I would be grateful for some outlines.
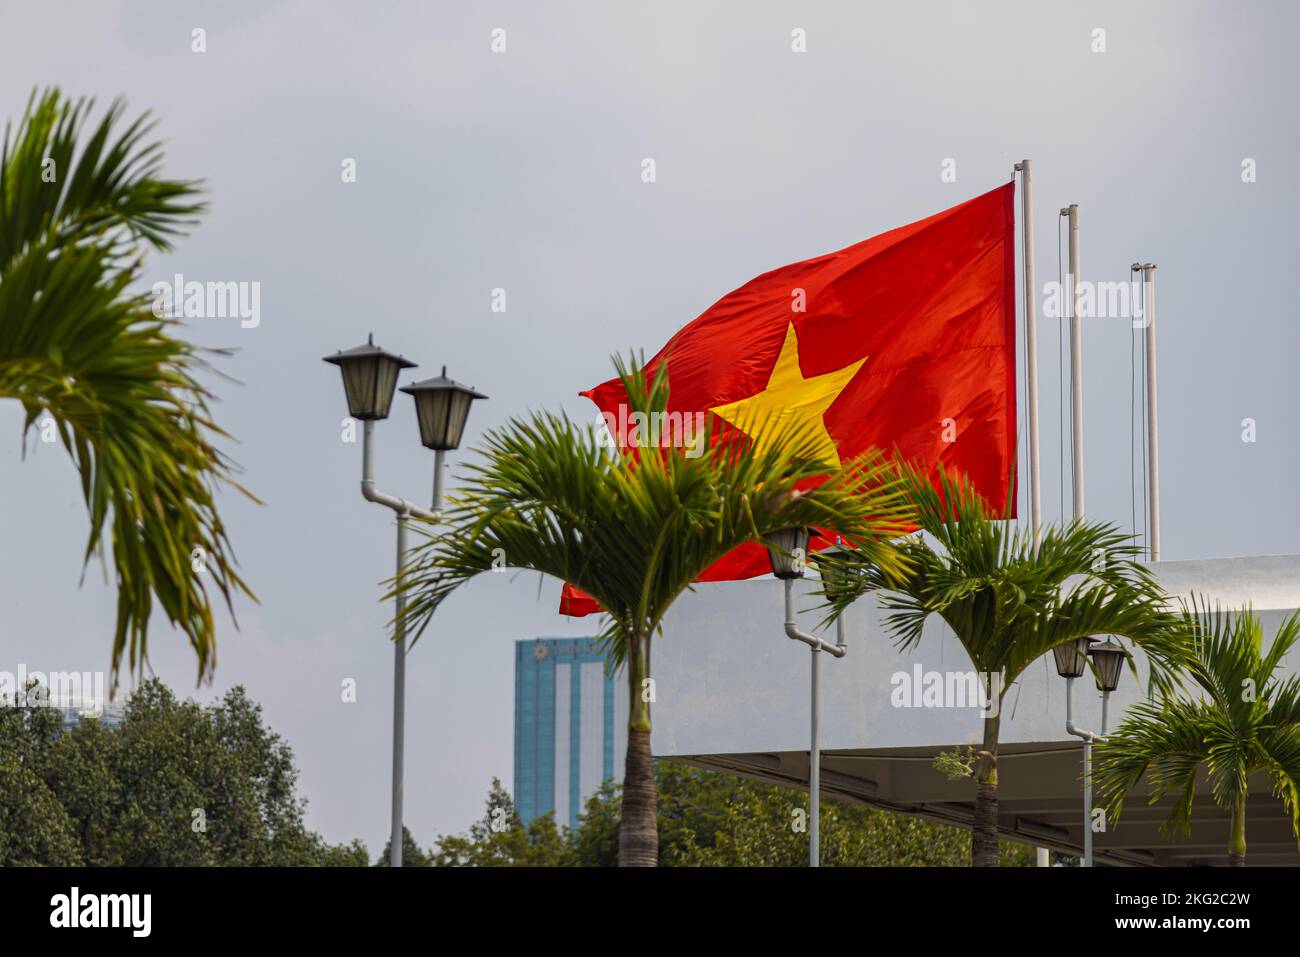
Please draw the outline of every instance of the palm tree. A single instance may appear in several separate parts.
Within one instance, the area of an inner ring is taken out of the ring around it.
[[[407,628],[416,639],[439,604],[464,582],[495,567],[531,569],[574,584],[597,600],[606,612],[600,635],[617,666],[623,667],[630,690],[629,727],[620,830],[620,864],[651,867],[657,863],[656,797],[651,757],[651,642],[671,604],[715,561],[744,543],[766,544],[763,535],[779,529],[808,526],[849,537],[886,573],[902,571],[890,539],[903,531],[907,512],[894,473],[875,451],[845,462],[828,477],[814,435],[783,429],[780,441],[758,445],[722,435],[715,445],[706,434],[703,455],[689,448],[655,447],[654,440],[641,434],[626,456],[608,447],[594,428],[577,426],[564,416],[543,413],[513,420],[486,437],[481,461],[470,468],[465,487],[445,517],[448,530],[418,548],[400,589],[408,592]],[[664,366],[649,383],[643,369],[615,360],[635,421],[639,412],[649,424],[668,407],[668,380]]]
[[[216,660],[209,582],[229,604],[234,591],[250,593],[235,571],[229,543],[213,497],[218,485],[238,486],[212,439],[225,435],[208,416],[208,393],[195,378],[208,365],[194,347],[175,337],[174,322],[154,316],[148,296],[133,291],[146,249],[168,250],[172,238],[202,210],[197,183],[161,178],[162,145],[146,140],[153,126],[145,113],[118,132],[125,105],[116,101],[92,129],[87,126],[93,102],[67,100],[55,89],[33,95],[15,135],[8,124],[0,152],[0,397],[18,400],[26,411],[23,444],[33,427],[59,439],[78,470],[91,525],[82,566],[108,545],[118,597],[111,661],[114,687],[124,653],[133,672],[147,660],[147,628],[155,603],[187,638],[197,655],[199,679],[210,676]]]
[[[1165,598],[1148,571],[1134,560],[1137,553],[1127,537],[1108,524],[1078,522],[1044,529],[1036,546],[1031,533],[997,517],[964,476],[953,477],[940,469],[937,485],[924,471],[904,466],[904,488],[917,510],[919,528],[929,537],[911,537],[900,546],[908,570],[893,584],[873,567],[870,558],[849,550],[823,564],[840,587],[825,590],[832,620],[864,593],[879,590],[886,630],[904,650],[917,647],[926,621],[933,615],[945,622],[966,652],[989,693],[1001,699],[1029,665],[1059,645],[1101,633],[1128,637],[1154,657],[1157,681],[1168,672],[1166,663],[1177,658],[1177,641],[1170,628],[1175,617],[1164,610]],[[966,769],[976,786],[972,831],[972,865],[997,866],[997,763],[1001,708],[983,718],[983,740]]]
[[[1248,608],[1239,613],[1226,613],[1217,607],[1212,613],[1194,598],[1182,610],[1192,649],[1186,670],[1200,695],[1172,689],[1155,700],[1136,704],[1117,729],[1098,745],[1096,777],[1101,801],[1112,821],[1118,821],[1125,797],[1145,775],[1150,783],[1150,804],[1171,793],[1177,797],[1161,830],[1189,833],[1198,771],[1205,768],[1213,802],[1230,812],[1229,861],[1232,866],[1245,866],[1248,777],[1262,773],[1290,816],[1295,837],[1300,844],[1300,675],[1281,681],[1278,675],[1284,657],[1300,638],[1300,611],[1284,621],[1266,654],[1263,650],[1261,620]]]

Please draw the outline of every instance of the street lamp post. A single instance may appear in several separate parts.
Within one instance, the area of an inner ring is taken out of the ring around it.
[[[790,528],[771,533],[766,537],[773,548],[768,550],[773,573],[784,584],[785,632],[788,637],[809,644],[811,652],[809,810],[809,866],[818,868],[820,852],[819,832],[820,774],[820,653],[825,651],[839,659],[847,652],[842,621],[837,623],[837,643],[833,644],[798,629],[794,608],[793,582],[804,576],[809,537],[807,528]]]
[[[373,423],[388,417],[399,373],[417,364],[374,346],[372,335],[366,344],[323,358],[340,368],[351,418],[363,421],[361,494],[366,500],[387,507],[397,515],[396,574],[399,584],[408,560],[408,524],[411,517],[434,521],[440,519],[445,451],[458,449],[471,401],[487,397],[446,378],[444,366],[442,376],[404,387],[401,391],[414,396],[422,444],[436,451],[431,509],[425,509],[408,500],[379,491],[375,485],[373,459]],[[402,867],[403,819],[405,664],[407,650],[404,625],[405,595],[400,589],[395,595],[392,796],[389,864],[394,867]]]
[[[1110,640],[1099,644],[1095,638],[1085,637],[1053,648],[1058,674],[1066,679],[1066,732],[1083,740],[1083,853],[1081,867],[1093,867],[1092,812],[1092,744],[1105,738],[1109,694],[1117,688],[1125,656],[1122,646]],[[1073,716],[1073,687],[1075,679],[1082,676],[1087,668],[1087,657],[1093,657],[1096,686],[1102,694],[1102,725],[1100,734],[1076,726]]]

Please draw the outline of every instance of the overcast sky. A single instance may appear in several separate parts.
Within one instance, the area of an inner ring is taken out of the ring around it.
[[[1296,55],[1300,9],[1289,3],[596,3],[20,2],[0,1],[0,115],[18,117],[33,86],[51,85],[158,113],[171,175],[206,179],[212,211],[174,254],[149,261],[148,276],[261,283],[261,324],[199,319],[190,327],[197,342],[236,347],[216,410],[260,507],[228,494],[222,503],[243,572],[261,601],[239,605],[239,631],[222,618],[215,685],[195,690],[193,656],[161,625],[152,633],[152,669],[178,690],[204,699],[243,683],[295,750],[310,824],[335,841],[361,837],[377,855],[388,833],[391,659],[377,583],[393,570],[391,516],[358,496],[360,448],[340,441],[345,406],[337,372],[319,359],[366,337],[421,363],[403,381],[447,371],[492,397],[472,410],[467,438],[535,406],[594,414],[577,392],[609,377],[609,353],[634,347],[650,352],[724,293],[774,266],[817,255],[933,213],[1009,180],[1015,160],[1034,159],[1038,280],[1056,278],[1058,207],[1081,204],[1083,278],[1127,281],[1133,260],[1158,266],[1163,547],[1166,559],[1298,552],[1297,464],[1295,224],[1300,218]],[[490,575],[451,598],[409,660],[406,821],[421,844],[478,817],[492,775],[511,785],[514,639],[590,633],[591,625],[555,615],[559,582]],[[0,670],[87,670],[107,667],[115,595],[94,570],[77,589],[86,522],[74,470],[56,445],[20,460],[20,409],[0,404]],[[1130,525],[1130,327],[1102,320],[1085,329],[1086,478],[1088,514]],[[430,491],[432,456],[419,445],[410,400],[398,395],[393,418],[377,427],[379,487],[419,501]],[[1040,322],[1044,513],[1060,515],[1057,323]],[[341,702],[340,683],[356,679],[359,702]],[[191,52],[193,29],[206,31],[206,53]],[[491,311],[493,289],[506,289],[506,312]],[[655,159],[657,182],[641,181],[643,159]],[[1257,442],[1242,442],[1244,418],[1256,420]],[[493,29],[505,29],[506,52],[491,52]],[[806,30],[806,53],[791,51],[794,29]],[[1245,159],[1255,160],[1257,182],[1241,181]],[[956,161],[956,183],[940,179],[946,159]],[[340,177],[346,159],[356,160],[356,183]]]

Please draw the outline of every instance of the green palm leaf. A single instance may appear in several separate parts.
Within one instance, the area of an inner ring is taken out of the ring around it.
[[[443,529],[418,549],[407,578],[407,623],[417,638],[442,600],[473,576],[502,567],[533,569],[574,584],[600,602],[609,615],[614,654],[622,656],[627,635],[654,633],[671,603],[709,566],[742,543],[766,544],[765,533],[792,526],[817,527],[855,541],[882,574],[899,574],[905,564],[889,540],[904,530],[910,514],[900,483],[886,458],[874,450],[846,462],[830,476],[816,459],[814,435],[791,429],[763,452],[737,442],[693,459],[686,449],[644,449],[633,461],[602,443],[595,430],[547,412],[521,418],[485,437],[481,461],[468,465],[466,489],[452,498]],[[650,414],[665,409],[668,378],[662,371],[652,384],[640,369],[618,367],[634,406]],[[817,478],[824,479],[812,489],[800,487]]]
[[[93,129],[86,130],[91,102],[70,102],[53,89],[33,98],[15,135],[7,126],[0,158],[0,398],[16,399],[25,409],[24,437],[47,413],[79,473],[90,525],[83,563],[107,547],[119,596],[111,656],[114,685],[124,656],[133,671],[146,661],[148,624],[156,604],[195,650],[200,680],[211,675],[216,660],[211,588],[229,605],[235,592],[252,595],[235,571],[231,545],[215,504],[216,488],[227,484],[245,493],[212,440],[226,436],[209,415],[210,394],[196,378],[208,363],[196,349],[177,337],[174,322],[155,317],[146,296],[134,292],[145,248],[164,249],[201,210],[196,184],[160,178],[161,145],[144,139],[152,128],[146,114],[115,135],[125,107],[116,102]]]
[[[939,616],[951,629],[979,671],[1004,673],[1004,691],[1030,664],[1059,645],[1103,633],[1129,639],[1147,652],[1157,681],[1168,681],[1183,660],[1184,644],[1177,617],[1166,610],[1167,598],[1146,567],[1138,562],[1139,549],[1112,524],[1077,522],[1043,528],[1038,545],[1027,531],[997,516],[964,475],[953,476],[940,467],[937,484],[919,467],[901,467],[902,488],[915,507],[921,534],[908,538],[900,548],[909,570],[896,580],[874,568],[870,556],[849,550],[840,563],[851,568],[849,586],[828,597],[830,621],[867,592],[880,592],[879,604],[886,610],[885,627],[903,649],[913,649],[920,640],[926,620]]]
[[[1115,731],[1097,747],[1096,779],[1101,802],[1117,823],[1127,795],[1146,777],[1150,786],[1149,803],[1154,804],[1173,791],[1178,797],[1163,826],[1168,831],[1190,832],[1198,771],[1205,770],[1212,800],[1233,815],[1229,851],[1233,863],[1245,863],[1245,811],[1250,776],[1263,772],[1274,794],[1282,801],[1300,844],[1300,678],[1277,679],[1283,658],[1300,638],[1300,612],[1286,619],[1265,652],[1260,619],[1248,608],[1236,613],[1210,607],[1194,596],[1182,606],[1182,626],[1191,644],[1187,669],[1191,688],[1165,688],[1157,699],[1134,707]]]

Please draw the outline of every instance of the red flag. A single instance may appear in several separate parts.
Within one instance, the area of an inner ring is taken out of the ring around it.
[[[1015,306],[1013,182],[945,211],[835,252],[767,272],[727,295],[678,332],[646,366],[650,376],[666,361],[669,371],[669,412],[707,414],[715,430],[754,419],[753,413],[767,413],[772,424],[795,417],[824,427],[824,454],[829,466],[874,447],[891,453],[896,447],[904,459],[966,473],[976,489],[997,507],[1016,505],[1011,476],[1015,453]],[[752,542],[731,551],[699,577],[701,581],[737,580],[770,572],[766,549]],[[627,416],[625,391],[617,378],[582,393],[598,405],[617,440]],[[562,614],[585,615],[601,609],[593,599],[566,583],[559,608]]]

